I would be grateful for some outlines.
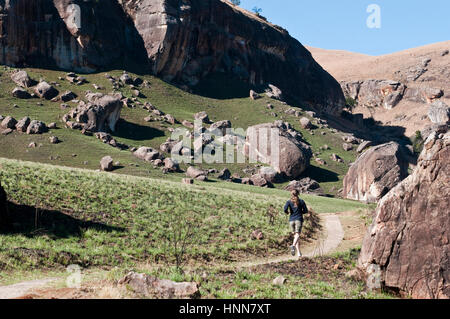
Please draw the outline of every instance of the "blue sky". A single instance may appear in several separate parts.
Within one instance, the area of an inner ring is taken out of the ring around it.
[[[256,6],[263,10],[261,14],[270,21],[287,29],[292,36],[299,40],[302,44],[320,48],[345,50],[373,55],[387,54],[432,43],[450,40],[450,0],[309,0],[241,0],[241,7],[250,10]],[[366,22],[371,13],[365,12],[370,4],[376,4],[380,7],[381,28],[368,28]]]

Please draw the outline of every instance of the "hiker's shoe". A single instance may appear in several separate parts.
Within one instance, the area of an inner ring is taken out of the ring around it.
[[[290,246],[290,248],[292,256],[295,256],[295,252],[296,250],[295,246]]]
[[[302,257],[302,254],[299,250],[297,257],[300,257],[298,258]]]

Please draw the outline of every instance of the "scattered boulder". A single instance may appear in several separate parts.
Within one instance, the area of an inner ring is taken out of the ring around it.
[[[182,125],[188,128],[194,128],[194,124],[192,122],[185,120],[183,120]]]
[[[175,172],[179,171],[179,165],[175,161],[170,158],[165,158],[163,162],[164,163],[164,167],[170,172]]]
[[[343,163],[344,162],[342,158],[338,155],[334,153],[331,155],[331,159],[334,161]]]
[[[29,76],[26,71],[22,71],[24,70],[13,73],[11,76],[12,81],[14,82],[21,87],[26,88],[30,87],[33,85],[33,81]]]
[[[1,131],[2,136],[3,135],[8,135],[12,133],[13,131],[12,129],[8,128]]]
[[[219,173],[218,178],[222,180],[229,180],[231,177],[231,173],[228,168],[226,168],[222,169]]]
[[[300,140],[293,137],[288,131],[286,127],[280,126],[280,127],[273,123],[263,124],[252,126],[247,129],[246,142],[244,148],[244,154],[250,158],[250,160],[259,162],[270,165],[280,174],[288,178],[295,178],[304,172],[309,165],[312,154],[310,147]]]
[[[113,158],[112,160],[111,156],[106,156],[102,158],[100,162],[100,166],[102,171],[112,171],[113,169]]]
[[[163,280],[141,273],[130,272],[123,278],[118,281],[118,285],[126,285],[126,287],[141,296],[149,298],[166,298],[170,299],[177,298],[198,298],[200,294],[198,285],[194,282],[175,282],[164,279]]]
[[[49,140],[51,144],[56,144],[60,143],[60,142],[59,138],[55,136],[51,136],[50,138],[49,136]]]
[[[35,89],[35,93],[41,98],[43,98],[47,100],[50,100],[54,98],[58,95],[59,92],[52,86],[46,82],[44,80],[37,85]]]
[[[281,275],[277,277],[273,280],[273,284],[277,286],[283,286],[286,281],[286,278],[283,276]]]
[[[249,95],[252,100],[255,100],[260,98],[260,95],[255,92],[256,91],[251,90],[250,91]]]
[[[2,121],[0,125],[2,127],[6,129],[14,129],[17,123],[17,122],[14,118],[10,116],[6,116]]]
[[[343,143],[343,144],[342,146],[345,151],[351,151],[353,149],[353,145],[349,143]]]
[[[254,240],[262,240],[264,239],[264,235],[262,231],[260,230],[256,230],[251,233],[251,239]]]
[[[299,121],[301,126],[303,127],[301,128],[308,129],[312,128],[312,124],[310,120],[308,118],[304,117],[302,117]]]
[[[283,101],[283,95],[281,90],[277,87],[271,84],[268,84],[269,88],[266,91],[266,95],[267,97]]]
[[[144,160],[148,162],[158,159],[162,159],[162,157],[160,153],[152,148],[143,146],[143,147],[138,148],[134,153],[133,151],[133,155],[140,159]]]
[[[37,144],[35,142],[31,142],[28,146],[28,148],[36,148],[37,146]]]
[[[204,123],[210,123],[210,121],[208,115],[205,111],[200,111],[202,112],[199,112],[195,114],[194,113],[194,118],[195,120],[199,120]]]
[[[21,99],[27,99],[31,98],[31,95],[26,90],[22,88],[17,87],[13,89],[12,94],[13,97]]]
[[[232,125],[230,121],[228,120],[222,120],[224,121],[219,121],[212,124],[211,125],[209,129],[209,131],[215,134],[225,136],[227,133],[227,129],[231,129]]]
[[[128,73],[124,73],[120,76],[119,81],[122,82],[123,84],[130,85],[134,85],[134,80],[130,77]]]
[[[404,155],[399,144],[395,142],[391,142],[385,144],[379,145],[369,149],[360,156],[352,165],[344,178],[343,185],[343,195],[345,198],[367,202],[376,202],[382,198],[385,194],[407,176],[408,163],[405,159]]]
[[[73,100],[77,98],[77,95],[71,91],[66,91],[60,96],[60,100],[64,102],[67,102]]]
[[[251,184],[260,187],[268,187],[272,188],[274,186],[269,182],[264,178],[264,177],[259,174],[255,174],[250,177],[250,181],[253,183]]]
[[[323,193],[323,192],[318,182],[308,177],[305,177],[305,178],[298,180],[291,181],[284,189],[289,191],[296,190],[300,192],[298,193],[309,194],[319,194]]]
[[[441,101],[436,101],[431,104],[431,105],[428,112],[428,116],[432,123],[439,124],[446,124],[450,123],[450,107],[445,103]]]
[[[381,288],[394,290],[405,296],[423,299],[450,298],[450,284],[449,249],[450,227],[448,194],[450,194],[450,133],[440,134],[433,132],[424,143],[424,148],[418,159],[418,163],[413,173],[388,192],[378,204],[373,221],[365,236],[358,262],[358,267],[364,271],[369,288]]]
[[[207,180],[208,172],[194,167],[193,166],[189,166],[186,172],[186,175],[191,178],[203,181]]]
[[[49,123],[48,126],[49,129],[56,129],[57,127],[56,123],[52,122],[53,123]]]
[[[194,184],[194,180],[190,178],[183,178],[182,181],[183,184],[191,185]]]

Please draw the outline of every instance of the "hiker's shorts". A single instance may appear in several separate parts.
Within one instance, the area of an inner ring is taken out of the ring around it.
[[[290,227],[292,231],[292,232],[296,233],[300,233],[302,229],[302,222],[300,220],[296,220],[294,221],[290,221]]]

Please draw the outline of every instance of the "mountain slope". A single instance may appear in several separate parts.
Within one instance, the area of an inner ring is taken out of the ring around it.
[[[450,48],[450,41],[446,41],[382,56],[371,56],[339,50],[327,50],[308,47],[315,59],[341,83],[347,83],[372,79],[397,81],[405,85],[410,92],[405,93],[405,98],[391,110],[387,110],[381,107],[369,108],[360,105],[354,109],[353,113],[363,113],[365,118],[371,117],[387,125],[396,125],[406,128],[406,135],[411,136],[417,130],[421,130],[431,123],[427,116],[429,107],[420,92],[435,91],[443,90],[441,100],[450,105],[450,54],[445,54]]]

